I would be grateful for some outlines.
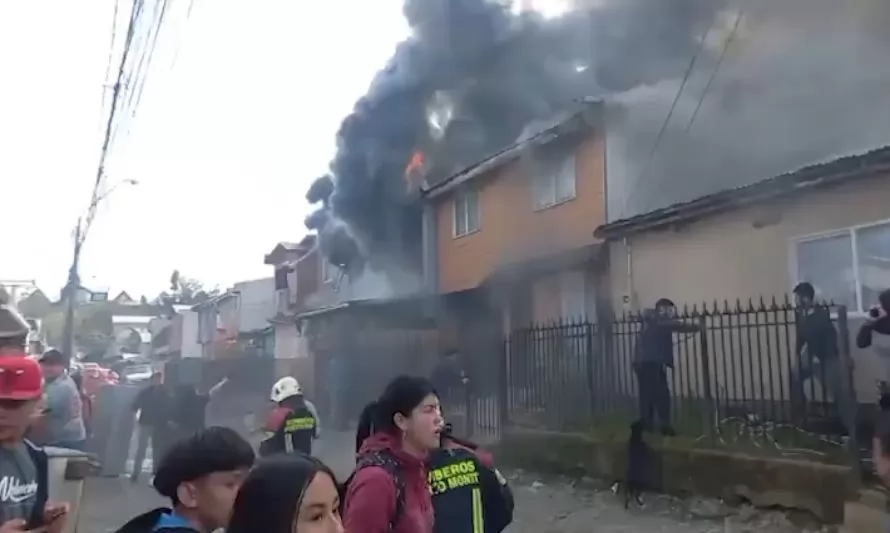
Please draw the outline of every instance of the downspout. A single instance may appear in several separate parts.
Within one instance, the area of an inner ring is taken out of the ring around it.
[[[634,311],[638,310],[633,273],[633,253],[632,246],[628,238],[624,237],[623,242],[626,255],[626,266],[627,270],[626,277],[625,306],[625,311]]]

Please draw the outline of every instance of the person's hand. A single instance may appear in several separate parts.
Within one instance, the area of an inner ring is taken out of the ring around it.
[[[0,533],[24,533],[29,531],[27,528],[27,522],[22,519],[14,519],[6,522],[0,525]],[[33,531],[44,531],[46,528],[39,528]]]
[[[70,504],[62,502],[63,503],[48,502],[44,509],[43,519],[45,524],[44,529],[47,533],[62,533],[67,521],[70,510]]]
[[[887,316],[887,312],[880,305],[876,305],[871,308],[867,314],[866,323],[872,324],[881,319]]]

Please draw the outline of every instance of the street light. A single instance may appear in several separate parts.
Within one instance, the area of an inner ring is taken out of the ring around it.
[[[88,207],[85,224],[82,216],[78,218],[74,234],[74,246],[72,263],[69,269],[68,279],[62,293],[67,300],[63,334],[62,352],[69,361],[73,354],[74,340],[74,334],[73,330],[77,291],[80,287],[79,268],[79,262],[82,248],[96,214],[96,210],[99,203],[106,199],[122,185],[138,185],[139,181],[132,179],[126,179],[117,183],[102,194],[94,194]]]

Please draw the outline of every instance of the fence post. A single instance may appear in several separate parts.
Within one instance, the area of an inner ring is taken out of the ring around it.
[[[513,337],[512,332],[508,332],[505,336],[502,348],[502,353],[499,359],[497,396],[498,412],[498,419],[496,424],[499,434],[508,423],[509,403],[509,380],[508,371],[510,366],[508,360],[512,347]]]
[[[711,379],[709,349],[707,331],[706,317],[703,315],[699,317],[701,366],[702,376],[703,393],[705,401],[705,410],[707,418],[706,425],[711,445],[715,445],[716,420],[715,409],[711,387]]]
[[[860,455],[856,427],[858,405],[853,387],[849,329],[847,306],[838,306],[838,323],[840,349],[839,368],[841,376],[840,394],[844,397],[835,399],[838,406],[843,423],[848,433],[847,450],[851,467],[850,478],[853,489],[858,489],[862,481],[862,470],[860,462]]]
[[[592,422],[596,414],[596,398],[595,375],[595,365],[596,357],[594,353],[596,329],[593,323],[587,321],[585,325],[585,334],[587,366],[586,379],[587,377],[587,385],[589,396],[590,422]]]

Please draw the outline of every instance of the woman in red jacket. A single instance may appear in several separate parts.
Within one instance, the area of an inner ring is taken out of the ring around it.
[[[434,518],[426,461],[431,451],[439,447],[443,421],[438,397],[431,383],[424,378],[401,376],[391,382],[377,402],[368,405],[362,413],[356,438],[358,452],[356,469],[347,486],[343,517],[345,530],[351,533],[432,533]]]

